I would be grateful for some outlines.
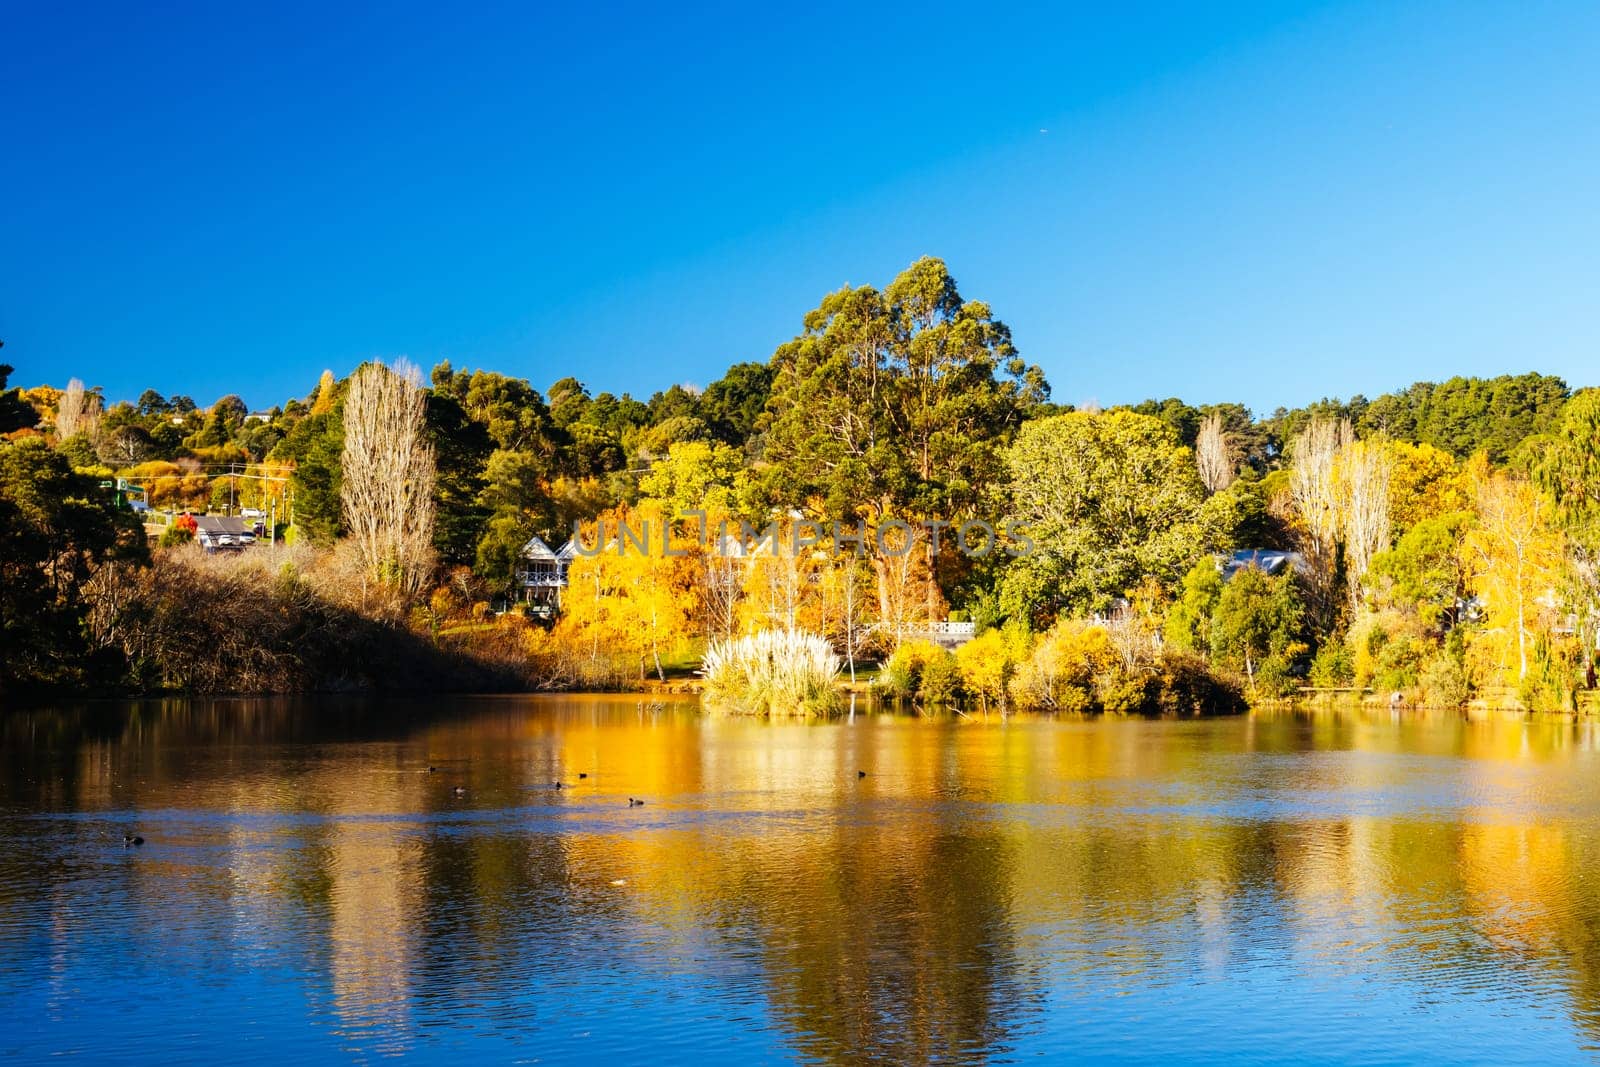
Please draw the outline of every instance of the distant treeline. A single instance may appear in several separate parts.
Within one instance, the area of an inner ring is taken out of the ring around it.
[[[383,369],[352,402],[355,379],[326,372],[306,396],[254,412],[235,394],[205,406],[154,391],[114,403],[79,381],[19,390],[0,377],[0,508],[6,508],[3,684],[11,688],[92,675],[143,688],[225,686],[227,680],[166,668],[175,648],[143,658],[109,621],[131,608],[107,601],[106,567],[148,571],[143,540],[98,484],[119,477],[143,488],[157,511],[258,507],[285,523],[301,580],[324,601],[425,637],[434,648],[485,642],[496,672],[510,662],[536,682],[611,684],[696,643],[767,629],[808,629],[846,653],[886,658],[926,621],[954,617],[1000,632],[1034,693],[1050,690],[1034,649],[1100,646],[1080,628],[1120,620],[1126,672],[1169,652],[1194,655],[1252,688],[1377,687],[1445,703],[1505,690],[1542,704],[1568,704],[1585,683],[1594,644],[1596,500],[1594,395],[1540,373],[1417,384],[1399,392],[1258,414],[1239,404],[1191,405],[1175,398],[1079,412],[1050,401],[1050,386],[985,302],[964,299],[942,261],[921,259],[883,289],[863,285],[829,294],[767,360],[738,363],[704,389],[677,384],[646,399],[592,392],[569,376],[540,392],[525,379],[441,363],[423,380]],[[1027,559],[979,558],[919,543],[914,565],[888,559],[747,561],[733,574],[699,557],[676,570],[602,560],[574,565],[572,591],[554,627],[492,619],[487,608],[516,600],[521,552],[535,534],[559,545],[577,522],[694,510],[751,522],[935,520],[1016,517],[1045,551]],[[374,459],[372,404],[381,387],[420,399],[407,462],[426,468],[426,550],[383,541],[367,510]],[[1227,555],[1248,548],[1291,552],[1287,569],[1237,583]],[[953,682],[939,698],[1007,705],[1013,681],[1005,672],[969,692]],[[48,664],[52,651],[96,668],[75,673]],[[895,686],[915,697],[920,668],[899,672]],[[285,668],[261,673],[260,688],[282,688]],[[150,599],[123,582],[127,604]]]

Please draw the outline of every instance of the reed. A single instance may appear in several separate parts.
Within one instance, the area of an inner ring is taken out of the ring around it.
[[[705,694],[711,706],[738,713],[762,716],[815,716],[838,711],[841,699],[835,685],[842,668],[842,661],[824,638],[800,631],[765,631],[753,635],[710,643],[702,663],[701,673],[705,680]]]

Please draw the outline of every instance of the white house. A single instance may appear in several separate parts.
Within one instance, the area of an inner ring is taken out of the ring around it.
[[[553,550],[535,534],[521,551],[516,580],[523,592],[525,603],[541,605],[550,610],[559,608],[562,589],[566,586],[569,566],[576,553],[574,542],[570,539],[557,550]]]

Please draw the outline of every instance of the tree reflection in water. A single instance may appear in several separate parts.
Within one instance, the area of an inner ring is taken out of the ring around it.
[[[584,1050],[683,1052],[708,1045],[829,1062],[993,1059],[1039,1051],[1182,1048],[1179,1026],[1225,1026],[1233,990],[1277,989],[1290,1012],[1333,989],[1377,988],[1415,1014],[1415,1040],[1448,1040],[1426,1020],[1460,996],[1513,1018],[1565,1012],[1568,1049],[1600,1041],[1596,867],[1600,796],[1592,725],[1362,713],[1292,712],[1199,722],[1002,720],[930,721],[860,714],[852,723],[770,724],[700,717],[691,702],[572,696],[375,704],[352,700],[153,702],[17,712],[0,721],[0,910],[0,1008],[33,1021],[25,1049],[96,1051],[80,1016],[132,989],[208,1003],[220,1032],[245,1023],[242,988],[255,989],[248,1018],[263,1033],[370,1055],[532,1041],[560,1060]],[[1114,1014],[1115,997],[1171,1005],[1172,1022]],[[125,826],[139,826],[152,843],[134,857],[113,846]]]

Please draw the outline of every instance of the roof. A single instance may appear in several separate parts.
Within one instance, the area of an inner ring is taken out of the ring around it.
[[[1241,570],[1250,567],[1255,567],[1270,576],[1276,576],[1285,572],[1289,567],[1303,572],[1305,565],[1300,553],[1273,549],[1243,549],[1234,552],[1222,562],[1222,575],[1225,581]]]
[[[537,536],[532,536],[520,553],[523,558],[531,560],[569,562],[578,554],[577,546],[571,538],[563,543],[559,549],[552,550],[544,540]]]
[[[526,559],[548,561],[555,561],[558,557],[541,538],[535,535],[527,542],[521,552],[521,556]]]
[[[238,517],[202,515],[193,517],[196,523],[196,532],[212,535],[239,535],[253,533],[253,525]]]

